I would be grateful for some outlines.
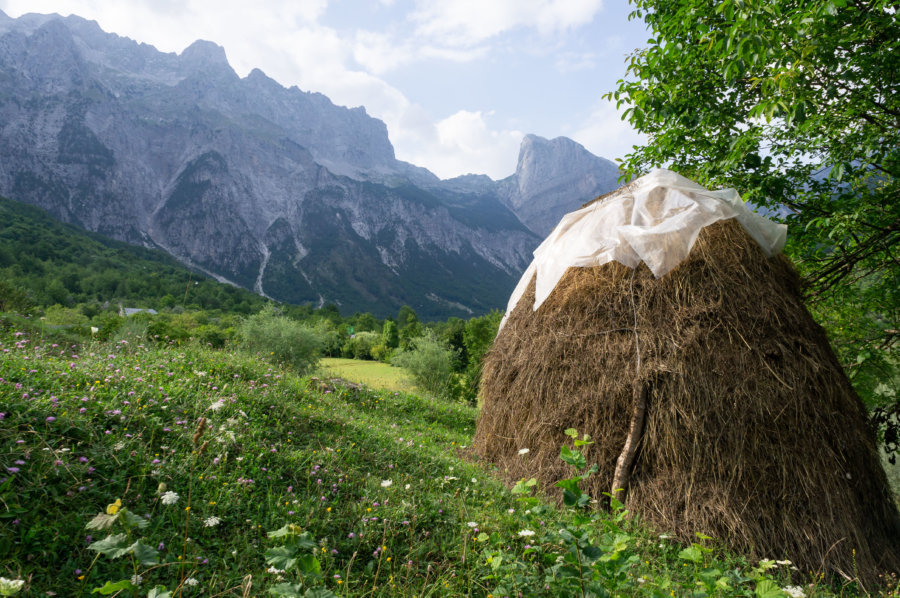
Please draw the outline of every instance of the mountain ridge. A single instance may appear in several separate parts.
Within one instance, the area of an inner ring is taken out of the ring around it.
[[[564,191],[573,179],[595,181],[581,185],[596,195],[596,164],[584,158],[559,174],[539,165],[548,156],[540,155],[502,182],[477,175],[442,181],[426,169],[397,160],[385,124],[362,109],[338,107],[323,94],[284,87],[257,68],[241,79],[230,67],[223,47],[207,41],[196,41],[179,54],[158,52],[154,47],[102,31],[97,23],[74,16],[26,15],[13,20],[0,13],[0,194],[41,206],[58,219],[129,242],[162,248],[180,260],[218,278],[287,302],[336,303],[343,309],[388,314],[407,303],[426,316],[472,315],[502,306],[541,237],[540,227],[566,204],[563,214],[593,197]],[[523,139],[524,152],[543,147],[540,137]],[[539,175],[558,181],[557,189],[533,184]],[[552,140],[556,144],[575,156],[570,145]]]

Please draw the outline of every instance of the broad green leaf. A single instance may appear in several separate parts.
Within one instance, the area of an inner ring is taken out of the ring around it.
[[[85,527],[88,529],[105,530],[110,529],[118,517],[118,514],[111,515],[106,513],[98,513],[91,521],[87,523]]]
[[[765,579],[758,582],[757,584],[755,593],[758,598],[784,598],[785,594],[776,583],[770,580]]]
[[[119,592],[123,590],[136,590],[137,588],[130,580],[122,580],[115,583],[107,581],[105,585],[101,587],[93,589],[91,593],[99,593],[102,595],[107,595]]]
[[[270,588],[269,588],[268,592],[276,596],[280,596],[286,598],[301,598],[302,586],[303,585],[284,582],[277,584]]]
[[[126,520],[127,524],[135,527],[139,529],[143,529],[147,527],[149,523],[147,519],[141,517],[135,514],[128,509],[122,508],[119,513],[120,517]]]
[[[309,554],[298,557],[297,562],[301,573],[306,576],[321,576],[321,567],[317,559],[314,555]]]
[[[156,586],[149,591],[146,598],[172,598],[172,592],[166,590],[165,586]]]
[[[118,534],[108,536],[102,540],[96,541],[89,545],[88,548],[102,554],[114,559],[130,552],[130,546],[127,542],[127,538],[126,534]]]
[[[146,566],[158,564],[158,552],[155,548],[148,546],[139,540],[132,544],[130,548],[138,562]]]
[[[574,428],[569,428],[564,431],[565,435],[566,435],[574,439],[577,438],[578,434],[577,430]]]
[[[570,449],[568,446],[564,445],[561,448],[561,452],[560,457],[563,461],[572,466],[577,470],[586,467],[586,458],[578,451]]]
[[[697,545],[693,545],[688,548],[684,549],[680,551],[678,557],[683,560],[690,561],[696,563],[702,562],[703,557],[700,549]]]
[[[310,588],[304,593],[303,598],[339,598],[334,593],[329,590],[325,588],[320,587],[318,588]]]
[[[287,571],[297,563],[296,553],[297,549],[290,546],[279,546],[268,549],[265,553],[266,563],[278,569]]]

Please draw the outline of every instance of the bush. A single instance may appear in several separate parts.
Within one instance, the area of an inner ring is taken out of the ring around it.
[[[407,370],[413,378],[417,386],[435,396],[446,398],[456,396],[454,391],[458,386],[455,375],[452,370],[454,359],[453,352],[442,343],[431,330],[426,330],[426,334],[412,340],[408,349],[395,355],[391,359],[392,365],[400,366]]]
[[[373,359],[372,348],[381,341],[381,334],[374,332],[358,332],[346,342],[342,350],[345,357],[352,357],[353,359],[368,360]]]
[[[248,351],[267,355],[275,361],[291,367],[301,374],[310,371],[316,366],[323,347],[324,340],[320,331],[302,324],[278,314],[270,304],[258,313],[246,319],[238,328],[238,338],[242,347]]]

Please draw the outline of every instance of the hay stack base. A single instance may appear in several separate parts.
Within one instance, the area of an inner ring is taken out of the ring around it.
[[[900,519],[890,494],[863,406],[837,362],[824,333],[803,306],[797,275],[785,257],[768,258],[735,220],[726,220],[704,228],[686,261],[658,280],[643,264],[634,270],[615,262],[592,268],[570,268],[544,304],[534,312],[534,280],[507,320],[485,361],[482,385],[483,407],[476,433],[476,452],[505,471],[511,480],[538,475],[546,487],[569,474],[558,456],[565,429],[572,427],[596,440],[586,451],[588,462],[598,464],[600,471],[585,484],[594,498],[609,490],[633,415],[635,383],[646,389],[646,416],[631,466],[626,505],[655,527],[689,542],[702,532],[753,558],[789,558],[804,572],[827,571],[877,585],[881,573],[900,571]]]

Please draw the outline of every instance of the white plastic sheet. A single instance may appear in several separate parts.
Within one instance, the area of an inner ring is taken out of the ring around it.
[[[751,211],[734,189],[710,191],[671,170],[658,169],[635,181],[612,197],[567,214],[534,253],[534,259],[521,278],[510,299],[506,313],[507,318],[515,307],[536,273],[536,296],[533,309],[537,310],[554,289],[569,266],[584,267],[598,266],[614,260],[634,269],[643,261],[657,278],[662,277],[686,258],[702,228],[721,220],[735,218],[770,257],[782,251],[786,240],[786,226],[771,221]]]

